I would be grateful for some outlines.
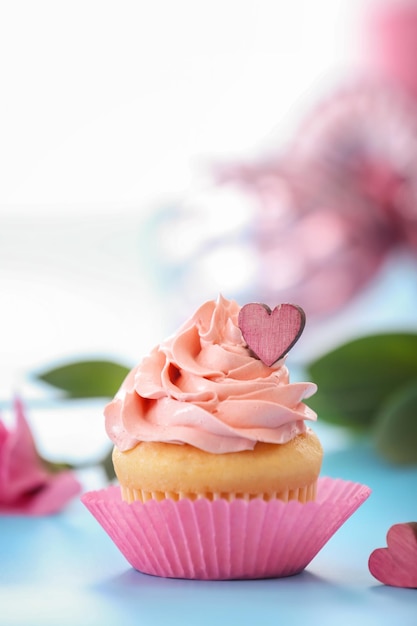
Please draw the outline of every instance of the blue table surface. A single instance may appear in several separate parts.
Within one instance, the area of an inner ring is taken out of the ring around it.
[[[0,625],[44,626],[129,624],[153,625],[230,624],[249,625],[286,624],[331,625],[358,624],[376,625],[395,624],[405,626],[417,624],[417,590],[386,587],[375,580],[367,570],[368,557],[375,548],[386,545],[386,533],[391,524],[417,520],[417,467],[389,466],[373,453],[371,444],[347,442],[345,446],[325,455],[322,474],[360,482],[372,487],[372,495],[330,540],[302,574],[290,578],[269,580],[208,582],[155,578],[133,570],[86,508],[77,500],[60,514],[44,518],[0,517]]]

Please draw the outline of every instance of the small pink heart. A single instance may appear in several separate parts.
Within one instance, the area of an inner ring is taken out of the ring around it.
[[[248,346],[263,363],[270,366],[286,354],[296,342],[301,335],[305,325],[305,315],[301,307],[290,304],[281,304],[275,307],[273,311],[265,304],[251,303],[242,307],[239,314],[238,325]]]
[[[373,551],[369,558],[368,566],[371,573],[375,578],[384,584],[397,587],[417,588],[417,522],[394,524],[387,533],[387,548],[379,548]]]

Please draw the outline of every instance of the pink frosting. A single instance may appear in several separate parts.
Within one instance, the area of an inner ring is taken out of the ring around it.
[[[127,451],[142,441],[186,443],[212,453],[225,453],[253,449],[257,442],[284,443],[306,431],[304,420],[314,420],[318,416],[301,401],[317,391],[314,383],[290,383],[288,371],[283,359],[270,368],[251,354],[244,341],[238,325],[239,305],[220,296],[217,301],[206,302],[174,335],[158,346],[129,373],[115,397],[105,408],[106,428],[109,437],[121,451]]]

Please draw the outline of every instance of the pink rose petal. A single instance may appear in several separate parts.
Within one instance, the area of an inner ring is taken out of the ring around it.
[[[47,471],[37,452],[31,431],[24,415],[23,405],[20,400],[16,398],[15,405],[16,424],[14,429],[8,430],[0,420],[0,514],[45,515],[59,511],[64,505],[80,491],[81,486],[72,472],[67,471],[54,474]]]
[[[317,501],[307,503],[254,500],[247,502],[240,500],[229,502],[223,500],[209,501],[205,499],[194,501],[187,500],[138,503],[128,504],[121,500],[120,489],[115,487],[83,494],[82,501],[108,534],[131,565],[141,572],[163,577],[198,579],[235,579],[281,577],[299,573],[307,566],[329,539],[370,495],[370,489],[363,485],[337,479],[323,478],[319,480]]]

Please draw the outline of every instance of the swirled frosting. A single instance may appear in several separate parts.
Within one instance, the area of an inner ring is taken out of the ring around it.
[[[288,370],[283,359],[270,368],[253,356],[244,341],[238,325],[239,305],[220,296],[217,301],[208,301],[171,337],[156,347],[129,373],[115,397],[105,408],[106,429],[110,438],[121,451],[129,450],[140,442],[167,442],[181,444],[186,443],[212,453],[225,453],[253,449],[257,442],[284,443],[307,430],[304,420],[316,420],[316,414],[301,401],[316,392],[316,385],[306,382],[290,383]]]

